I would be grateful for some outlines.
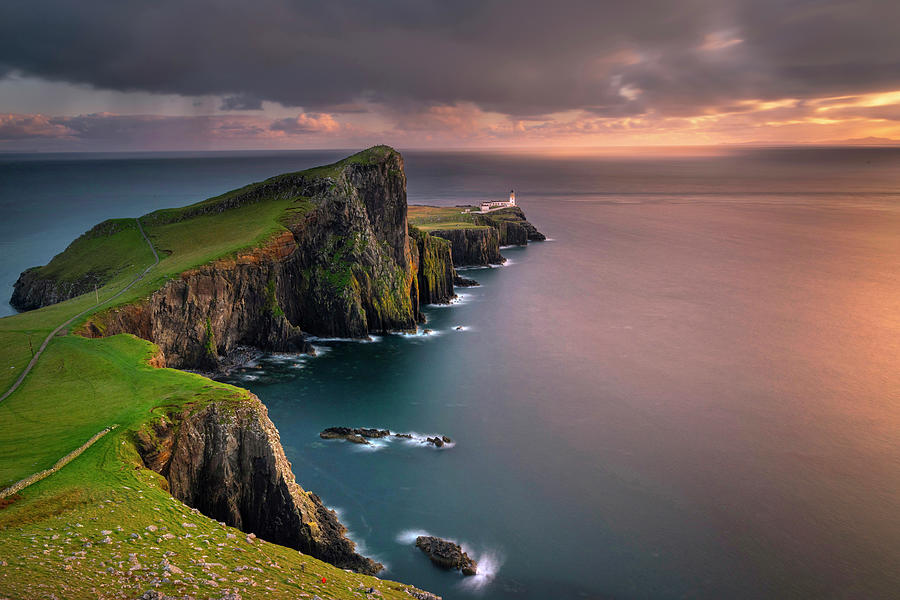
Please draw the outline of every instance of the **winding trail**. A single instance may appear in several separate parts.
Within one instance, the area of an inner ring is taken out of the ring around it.
[[[0,403],[8,397],[21,385],[25,378],[35,365],[51,340],[62,330],[78,318],[115,299],[131,288],[142,279],[151,269],[159,264],[160,260],[157,252],[144,231],[138,218],[135,219],[138,228],[142,236],[150,248],[154,256],[155,262],[148,267],[127,285],[112,296],[102,301],[75,315],[55,328],[45,339],[26,367],[10,388],[0,397]]]

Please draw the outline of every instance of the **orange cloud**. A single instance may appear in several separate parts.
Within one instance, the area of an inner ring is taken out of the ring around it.
[[[274,131],[282,132],[287,135],[295,135],[315,133],[331,133],[337,131],[340,127],[339,123],[335,120],[331,114],[325,113],[301,113],[295,118],[280,119],[271,124],[270,129]]]
[[[17,140],[40,137],[49,138],[69,137],[73,132],[64,125],[56,122],[50,117],[40,114],[28,114],[0,113],[0,140]]]

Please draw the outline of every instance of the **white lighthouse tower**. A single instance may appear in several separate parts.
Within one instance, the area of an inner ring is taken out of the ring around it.
[[[509,201],[509,205],[514,206],[516,205],[515,193],[514,190],[510,190]]]

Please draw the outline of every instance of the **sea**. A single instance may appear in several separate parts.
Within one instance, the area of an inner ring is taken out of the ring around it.
[[[427,321],[417,334],[373,336],[365,341],[318,339],[316,356],[269,354],[230,380],[255,392],[266,404],[300,483],[337,511],[362,553],[386,564],[382,577],[417,585],[451,600],[486,598],[506,600],[633,598],[900,598],[900,148],[817,148],[687,149],[673,153],[404,152],[410,203],[453,205],[503,198],[514,187],[520,206],[549,240],[501,250],[508,260],[503,267],[466,270],[481,286],[461,289],[452,305],[427,307]],[[158,208],[185,205],[265,177],[337,160],[342,151],[292,152],[71,155],[0,155],[0,312],[14,312],[5,302],[20,271],[46,262],[82,232],[107,217],[135,217]],[[419,534],[456,540],[479,564],[473,578],[436,568],[413,544]],[[378,427],[415,436],[363,446],[318,437],[329,426]],[[454,441],[440,450],[421,441],[438,433]]]

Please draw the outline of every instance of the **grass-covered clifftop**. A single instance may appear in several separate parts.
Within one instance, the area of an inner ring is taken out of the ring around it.
[[[43,339],[61,323],[86,310],[86,314],[53,339],[18,389],[0,404],[0,489],[49,467],[106,428],[117,426],[63,468],[15,495],[0,500],[0,596],[14,598],[57,597],[71,598],[136,597],[151,588],[173,596],[220,597],[226,590],[237,590],[243,598],[283,598],[310,595],[338,598],[367,597],[363,590],[373,587],[387,598],[410,598],[405,586],[348,572],[291,549],[260,540],[203,516],[171,497],[165,477],[146,467],[135,444],[159,419],[172,414],[191,415],[215,405],[218,416],[261,410],[257,399],[244,390],[181,371],[160,367],[160,347],[129,334],[90,338],[72,334],[106,314],[160,309],[150,301],[162,290],[194,281],[202,288],[180,287],[198,298],[215,298],[198,273],[222,277],[278,263],[300,246],[307,227],[315,226],[315,244],[340,234],[345,223],[364,227],[381,253],[350,278],[360,287],[362,274],[372,274],[370,285],[408,286],[416,278],[411,265],[395,266],[410,257],[391,244],[406,243],[405,191],[392,188],[383,198],[376,186],[389,176],[388,186],[406,185],[398,155],[387,147],[376,147],[327,167],[284,175],[184,208],[158,211],[139,220],[162,260],[134,281],[155,260],[134,219],[106,221],[77,240],[46,266],[29,271],[52,285],[84,280],[87,273],[99,284],[96,297],[91,283],[88,293],[0,320],[0,393],[20,375]],[[287,283],[268,277],[274,272],[270,267],[251,282],[262,288],[242,290],[251,298],[257,295],[268,319],[285,319]],[[381,201],[402,199],[403,215],[389,222],[366,217]],[[405,273],[411,281],[378,282],[383,256],[391,256],[396,273]],[[223,326],[213,318],[197,319],[200,332]],[[305,528],[317,535],[316,516],[301,512]],[[329,217],[337,208],[353,214],[352,220]],[[366,297],[351,286],[339,292],[357,298]],[[133,283],[111,303],[95,306],[97,296],[102,303]],[[402,237],[393,237],[396,222],[402,220]],[[353,262],[360,258],[349,252],[343,259]]]
[[[456,266],[475,265],[486,265],[502,263],[505,259],[501,256],[499,248],[505,245],[524,245],[531,241],[538,241],[546,238],[526,219],[524,212],[517,206],[509,207],[482,213],[474,206],[462,206],[444,207],[415,205],[409,207],[409,219],[410,225],[430,234],[447,240],[451,245],[453,261]]]
[[[459,229],[466,229],[487,228],[487,225],[477,223],[475,214],[471,212],[477,207],[467,206],[439,207],[423,205],[410,205],[408,211],[409,223],[423,231]]]

